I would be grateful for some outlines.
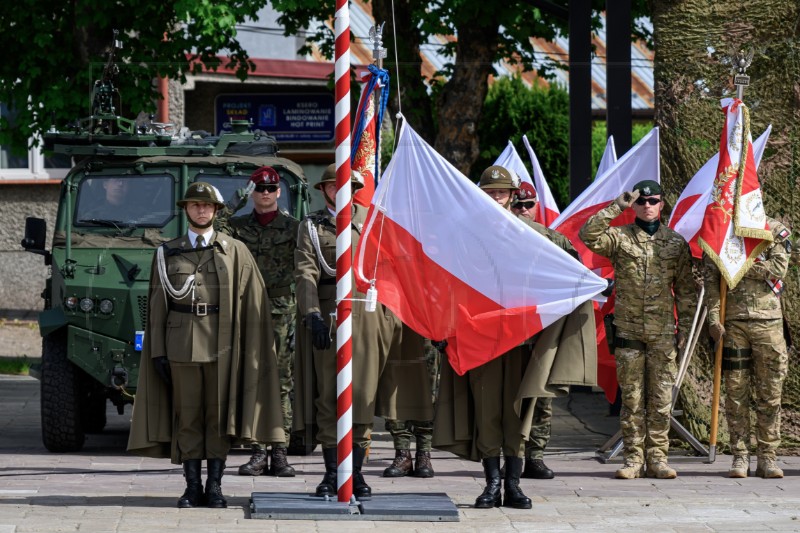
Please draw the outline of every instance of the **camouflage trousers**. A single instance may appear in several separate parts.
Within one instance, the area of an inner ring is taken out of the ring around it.
[[[408,421],[402,420],[386,419],[385,424],[385,428],[392,436],[395,450],[410,450],[412,437],[415,439],[417,451],[431,451],[432,436],[433,430],[433,421]]]
[[[619,338],[615,353],[618,380],[621,391],[622,407],[620,417],[620,424],[623,437],[624,455],[626,461],[644,464],[645,452],[648,464],[666,459],[668,454],[672,391],[677,373],[675,337],[671,335],[658,335],[642,339],[643,349],[634,347],[619,347]]]
[[[737,455],[748,455],[751,439],[751,396],[755,397],[757,456],[774,459],[781,440],[780,430],[781,420],[781,401],[782,387],[788,371],[788,355],[784,338],[782,319],[768,320],[726,320],[723,355],[723,373],[726,391],[725,403],[726,417],[730,434],[731,453]]]
[[[280,314],[272,313],[272,318],[280,388],[281,405],[285,442],[266,443],[275,446],[288,446],[290,441],[292,422],[292,401],[291,397],[294,386],[293,376],[294,356],[294,339],[296,318],[295,314]],[[265,448],[265,443],[253,443],[252,448]]]
[[[525,443],[525,457],[529,459],[542,459],[546,447],[549,442],[551,434],[552,410],[552,398],[537,398],[535,406],[529,440]]]

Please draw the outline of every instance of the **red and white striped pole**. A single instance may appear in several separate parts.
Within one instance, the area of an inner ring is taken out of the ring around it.
[[[338,502],[350,502],[353,487],[352,422],[352,276],[351,233],[352,207],[350,154],[351,150],[350,109],[350,22],[348,0],[337,0],[335,18],[335,110],[336,222],[337,237],[336,243],[337,353],[337,460]]]

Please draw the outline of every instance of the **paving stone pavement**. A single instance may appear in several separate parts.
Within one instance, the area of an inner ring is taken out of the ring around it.
[[[522,480],[522,488],[533,500],[533,510],[471,508],[484,483],[480,465],[437,450],[432,454],[436,477],[429,479],[378,477],[394,456],[390,439],[377,420],[373,447],[364,472],[374,492],[403,492],[419,494],[446,492],[459,509],[460,521],[446,523],[416,522],[257,520],[248,518],[248,505],[251,492],[313,492],[323,472],[319,449],[310,456],[289,458],[298,472],[297,478],[239,477],[235,470],[249,455],[244,449],[232,452],[222,486],[230,506],[226,509],[176,509],[175,504],[184,487],[180,469],[167,461],[135,457],[124,452],[130,408],[121,416],[109,405],[109,425],[102,434],[88,436],[83,452],[59,455],[46,452],[41,443],[38,382],[32,378],[0,376],[0,533],[43,532],[146,532],[150,531],[241,532],[330,532],[390,528],[392,533],[423,532],[612,531],[683,531],[800,531],[800,457],[780,457],[780,463],[788,476],[782,480],[744,479],[736,480],[725,477],[730,457],[720,456],[710,465],[674,450],[671,461],[680,474],[676,480],[639,479],[626,481],[612,479],[619,461],[603,465],[595,459],[595,452],[617,429],[618,423],[607,415],[607,406],[602,394],[582,392],[554,401],[553,437],[545,459],[557,474],[553,481]]]

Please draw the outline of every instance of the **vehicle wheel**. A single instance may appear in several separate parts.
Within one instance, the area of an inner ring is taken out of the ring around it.
[[[304,435],[298,432],[294,432],[291,436],[289,445],[287,451],[288,455],[294,455],[301,456],[310,455],[316,447],[316,443],[312,442],[308,445],[306,445],[306,440]]]
[[[80,420],[78,384],[79,370],[67,358],[66,330],[62,330],[43,337],[41,380],[41,419],[43,443],[50,452],[71,452],[78,451],[83,447],[85,436]]]

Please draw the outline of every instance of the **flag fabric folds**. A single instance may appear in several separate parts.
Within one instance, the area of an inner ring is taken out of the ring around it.
[[[532,163],[534,185],[539,199],[538,206],[537,221],[547,227],[551,227],[552,223],[556,220],[560,212],[545,178],[537,157],[528,140],[527,136],[523,135],[523,142],[527,150]]]
[[[706,207],[702,226],[698,235],[698,242],[701,248],[718,267],[730,288],[735,287],[761,252],[773,239],[766,217],[757,175],[754,152],[750,129],[749,110],[739,99],[726,99],[721,102],[725,120],[720,139],[719,161],[711,192],[711,201]]]
[[[692,178],[682,192],[670,216],[669,226],[684,237],[691,247],[693,256],[698,259],[702,257],[702,251],[697,241],[698,235],[704,219],[706,208],[712,201],[712,191],[719,162],[719,151],[713,157],[708,160]],[[753,144],[755,164],[757,170],[772,128],[771,124]]]
[[[485,363],[513,348],[603,290],[607,284],[562,250],[501,207],[437,153],[404,122],[398,136],[397,149],[376,190],[355,256],[356,283],[364,292],[374,283],[378,300],[398,315],[400,319],[421,335],[436,341],[447,340],[446,352],[452,368],[460,374]]]
[[[595,177],[596,178],[602,175],[618,161],[613,136],[609,136],[607,140],[607,144],[598,167]]]
[[[374,65],[368,65],[369,73],[365,74],[364,79],[366,83],[360,97],[354,121],[351,154],[351,170],[360,173],[364,186],[355,193],[353,197],[354,202],[365,207],[369,207],[379,175],[380,165],[379,155],[380,147],[380,126],[389,95],[389,76],[386,70],[379,69]],[[380,99],[376,110],[376,95],[380,91]]]

